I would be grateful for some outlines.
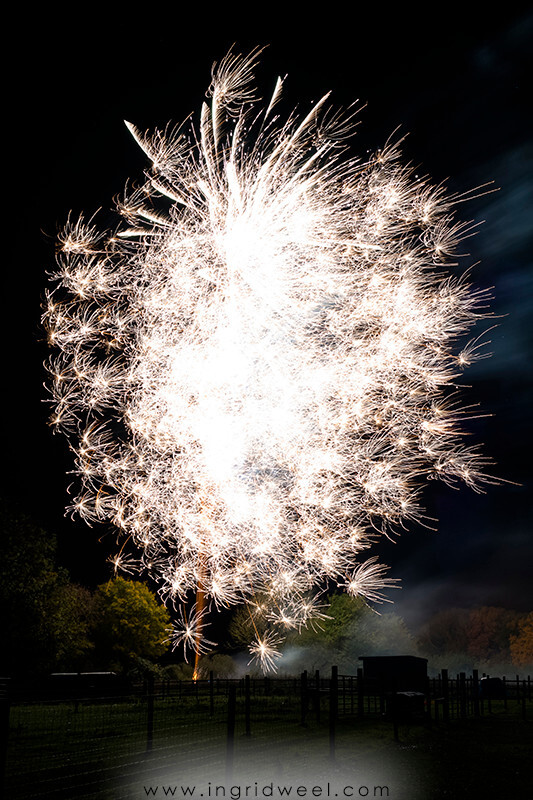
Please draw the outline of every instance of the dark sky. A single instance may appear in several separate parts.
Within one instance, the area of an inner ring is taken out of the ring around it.
[[[64,442],[47,428],[41,363],[48,353],[39,321],[47,270],[53,267],[55,235],[71,208],[75,214],[109,208],[128,178],[139,178],[146,162],[121,121],[128,119],[142,128],[180,121],[200,106],[213,61],[221,58],[234,41],[245,51],[268,43],[260,71],[268,88],[279,74],[286,75],[289,101],[304,108],[331,89],[333,102],[344,106],[357,99],[366,105],[354,146],[362,152],[379,147],[398,126],[407,134],[404,156],[437,183],[446,180],[451,191],[463,192],[492,180],[499,190],[462,206],[462,218],[486,221],[468,244],[475,285],[493,287],[493,311],[500,326],[490,334],[492,357],[469,369],[470,399],[493,415],[472,425],[473,436],[498,463],[493,472],[512,483],[490,488],[486,495],[429,484],[425,497],[430,513],[440,519],[438,534],[415,528],[393,545],[385,543],[377,550],[402,580],[404,590],[395,593],[398,610],[411,618],[440,607],[485,603],[530,610],[533,606],[531,496],[531,383],[533,276],[531,237],[533,201],[531,118],[526,96],[532,85],[528,55],[533,49],[533,16],[511,2],[470,17],[442,4],[430,17],[399,10],[388,16],[381,4],[352,5],[351,18],[338,13],[328,19],[325,6],[315,20],[309,12],[291,23],[281,9],[265,8],[254,23],[249,16],[239,18],[236,5],[214,14],[204,9],[183,14],[179,3],[132,11],[125,4],[115,16],[78,7],[72,20],[42,10],[28,20],[24,12],[13,12],[5,36],[14,40],[4,71],[3,104],[8,107],[4,153],[4,196],[9,208],[3,231],[7,252],[4,258],[4,353],[7,361],[2,398],[6,475],[2,494],[14,499],[42,525],[58,533],[61,559],[77,580],[92,584],[107,577],[106,555],[113,549],[110,538],[98,541],[106,533],[62,517],[71,464]]]

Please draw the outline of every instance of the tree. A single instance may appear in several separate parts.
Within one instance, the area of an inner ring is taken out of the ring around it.
[[[363,616],[372,612],[362,599],[343,594],[330,596],[326,607],[321,609],[322,617],[309,622],[306,628],[283,631],[287,636],[283,649],[283,659],[280,663],[280,669],[297,673],[303,669],[325,669],[333,663],[340,663],[346,638],[350,636],[350,626]],[[238,645],[246,648],[256,636],[263,636],[272,626],[268,619],[269,605],[272,601],[267,597],[258,596],[252,610],[250,605],[238,608],[233,614],[229,629],[231,640]]]
[[[502,662],[510,658],[509,641],[510,635],[516,634],[521,615],[517,612],[499,607],[483,606],[471,610],[468,616],[467,631],[468,643],[467,648],[468,652],[475,660],[488,662],[496,660]]]
[[[283,646],[283,656],[279,664],[280,671],[295,674],[305,669],[328,671],[334,663],[344,672],[351,673],[358,665],[359,655],[381,655],[398,653],[416,654],[417,646],[404,621],[397,615],[392,613],[376,614],[363,599],[345,594],[336,594],[327,597],[327,606],[321,609],[322,617],[309,622],[306,628],[290,630]],[[245,607],[235,611],[230,626],[230,635],[236,644],[247,646],[255,635],[255,628],[261,636],[268,627],[268,620],[258,615],[252,623],[249,610]],[[268,605],[268,599],[262,598],[257,600],[257,606]]]
[[[213,653],[202,656],[200,659],[198,671],[199,677],[204,679],[208,678],[211,670],[215,678],[233,678],[237,671],[237,666],[230,655],[218,653]]]
[[[262,637],[265,633],[268,627],[268,623],[266,616],[263,612],[263,608],[268,606],[268,597],[256,594],[254,606],[250,603],[236,607],[232,614],[228,630],[229,636],[232,643],[236,646],[246,648],[252,640],[258,636]]]
[[[3,618],[2,631],[2,652],[0,666],[4,674],[32,674],[49,671],[55,665],[55,645],[54,636],[49,624],[54,608],[54,599],[61,587],[67,583],[68,577],[64,570],[58,570],[55,565],[56,538],[36,524],[28,517],[2,500],[0,507],[0,600]]]
[[[371,612],[368,606],[362,599],[345,594],[328,596],[329,605],[325,611],[325,618],[313,626],[309,625],[302,633],[301,638],[302,645],[313,643],[317,640],[329,647],[342,649],[345,643],[352,635],[353,629],[357,627],[365,616]]]
[[[62,582],[55,587],[50,600],[50,612],[47,623],[48,629],[53,642],[54,658],[54,665],[55,669],[82,671],[91,667],[90,657],[94,648],[92,634],[95,624],[95,602],[93,594],[87,588],[68,582]]]
[[[309,628],[302,632],[301,636],[289,637],[280,668],[294,673],[306,669],[328,671],[335,663],[343,673],[352,674],[359,665],[359,657],[365,655],[416,654],[417,646],[404,621],[396,614],[389,612],[377,614],[360,598],[356,598],[345,595],[334,595],[329,598],[329,605],[325,611],[326,619],[320,621],[320,627]]]
[[[357,659],[361,656],[388,655],[416,655],[418,651],[416,643],[405,622],[398,614],[388,611],[382,614],[377,614],[369,609],[369,613],[364,614],[357,622],[350,627],[344,650],[352,665],[357,663]]]
[[[430,618],[423,627],[418,639],[419,647],[430,656],[444,656],[450,654],[465,654],[468,649],[468,609],[452,608],[437,613]]]
[[[528,665],[533,665],[533,612],[530,613],[518,622],[518,632],[510,635],[510,652],[513,664],[520,667]]]
[[[97,620],[95,630],[95,639],[98,657],[111,665],[126,668],[136,658],[155,660],[168,649],[168,632],[170,625],[170,618],[167,609],[157,601],[154,595],[145,584],[118,577],[98,587],[96,597]]]

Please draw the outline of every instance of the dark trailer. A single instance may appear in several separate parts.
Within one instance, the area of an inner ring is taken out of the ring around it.
[[[373,685],[382,692],[425,692],[427,683],[427,659],[408,655],[396,656],[362,656],[358,659],[363,662],[363,677],[366,687]]]
[[[427,687],[427,659],[405,655],[403,656],[363,656],[358,659],[363,662],[363,694],[375,694],[381,698],[381,707],[387,718],[394,720],[395,728],[395,737],[397,738],[397,724],[399,720],[410,721],[423,720],[425,715],[425,694]]]

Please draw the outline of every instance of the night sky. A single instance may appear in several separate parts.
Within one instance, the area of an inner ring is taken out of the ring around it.
[[[237,6],[212,14],[203,9],[182,14],[177,3],[132,12],[124,4],[122,17],[76,9],[76,21],[41,11],[30,20],[14,11],[5,33],[16,45],[4,68],[3,105],[8,107],[4,153],[4,197],[9,209],[3,225],[4,324],[5,383],[2,392],[5,479],[2,492],[59,538],[59,557],[74,579],[92,586],[109,576],[107,557],[113,550],[113,534],[64,518],[71,462],[65,441],[48,429],[42,362],[48,354],[39,309],[54,260],[54,237],[69,213],[108,211],[128,179],[140,179],[146,161],[122,122],[126,118],[142,129],[180,121],[200,107],[213,60],[219,60],[234,41],[243,52],[266,44],[259,78],[268,93],[278,74],[285,76],[289,102],[304,109],[330,89],[335,105],[365,104],[353,149],[362,155],[381,146],[394,130],[409,134],[403,147],[405,159],[435,183],[445,181],[451,192],[464,192],[491,181],[499,190],[460,206],[460,218],[485,222],[464,246],[463,268],[476,263],[472,276],[475,287],[492,287],[492,310],[499,326],[489,334],[491,356],[468,370],[464,381],[473,387],[462,397],[492,415],[471,424],[472,436],[497,463],[491,471],[508,481],[480,496],[463,486],[459,492],[430,482],[424,495],[429,514],[439,519],[438,534],[414,527],[393,545],[385,541],[374,550],[402,581],[403,591],[393,593],[398,611],[412,621],[440,608],[481,604],[502,605],[526,611],[533,609],[533,542],[531,518],[531,384],[533,277],[531,237],[533,201],[531,117],[526,96],[531,89],[529,54],[533,48],[533,16],[509,2],[470,18],[443,5],[426,17],[398,11],[388,17],[379,3],[362,10],[354,3],[351,17],[304,14],[296,24],[271,7],[261,10],[257,21],[237,17]]]

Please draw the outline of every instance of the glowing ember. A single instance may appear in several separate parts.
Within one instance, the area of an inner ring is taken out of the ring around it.
[[[443,271],[458,241],[469,233],[469,226],[452,222],[451,209],[459,198],[449,198],[401,165],[396,147],[389,144],[364,164],[348,155],[346,141],[353,133],[353,114],[332,113],[321,99],[302,119],[294,114],[283,124],[274,111],[282,89],[279,79],[267,110],[258,110],[251,82],[258,53],[245,58],[230,53],[213,72],[210,105],[203,103],[199,124],[144,135],[127,122],[130,131],[153,164],[143,187],[130,191],[117,206],[128,223],[112,235],[99,233],[90,220],[69,221],[61,237],[56,289],[50,293],[45,318],[51,344],[61,352],[49,365],[55,409],[52,420],[70,439],[82,488],[70,509],[88,521],[111,521],[132,545],[113,559],[117,569],[142,570],[158,581],[162,598],[182,610],[174,641],[202,652],[204,600],[219,607],[246,602],[253,619],[260,594],[271,630],[249,648],[266,669],[273,667],[284,628],[300,628],[321,613],[315,589],[330,580],[369,600],[383,600],[382,588],[393,585],[373,558],[361,564],[361,555],[380,534],[389,535],[423,516],[417,493],[428,477],[480,486],[480,460],[474,448],[463,446],[457,428],[464,414],[455,403],[456,377],[480,352],[474,344],[459,352],[458,340],[482,314],[483,296]]]

